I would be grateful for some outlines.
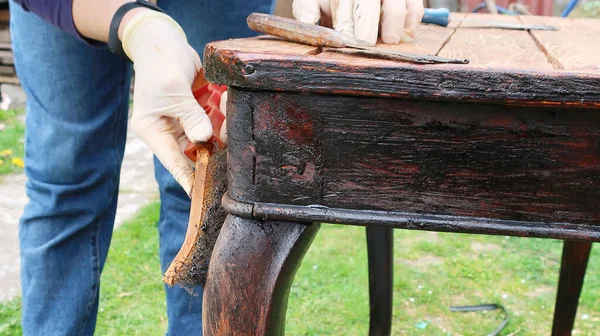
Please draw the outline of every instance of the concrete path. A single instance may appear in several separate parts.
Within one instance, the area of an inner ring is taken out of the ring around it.
[[[0,302],[11,298],[20,295],[19,269],[18,220],[27,201],[24,189],[26,179],[24,175],[10,175],[5,177],[0,176]],[[142,207],[158,198],[158,188],[154,178],[152,154],[146,145],[130,131],[128,134],[122,171],[119,198],[115,224],[117,226],[137,212]]]

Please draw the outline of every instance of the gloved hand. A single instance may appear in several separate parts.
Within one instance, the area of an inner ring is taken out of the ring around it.
[[[192,83],[202,67],[199,55],[188,43],[185,33],[175,21],[167,15],[152,10],[143,10],[131,17],[124,27],[122,39],[123,49],[132,61],[135,71],[135,79],[131,123],[133,131],[147,144],[160,161],[190,196],[193,179],[193,166],[183,153],[184,148],[191,142],[207,141],[213,134],[211,122],[205,112],[192,94]]]
[[[358,39],[372,44],[376,43],[379,33],[383,42],[389,44],[396,44],[400,42],[407,42],[413,39],[424,14],[423,0],[294,0],[292,6],[294,16],[297,20],[307,23],[315,24],[320,21],[321,25],[326,26],[350,35]]]

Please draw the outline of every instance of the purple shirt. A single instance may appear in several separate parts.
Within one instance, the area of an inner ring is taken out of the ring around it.
[[[92,42],[82,36],[81,36],[75,27],[73,20],[72,5],[72,0],[15,0],[15,2],[23,7],[26,11],[30,11],[61,30],[82,40],[88,43]]]

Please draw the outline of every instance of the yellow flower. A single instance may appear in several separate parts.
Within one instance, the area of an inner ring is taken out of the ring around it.
[[[0,160],[0,166],[3,165],[4,161],[2,160]]]
[[[10,149],[5,149],[1,151],[0,152],[0,156],[8,156],[12,154],[12,150]]]
[[[12,164],[22,168],[24,167],[24,161],[20,158],[13,158],[12,160]]]

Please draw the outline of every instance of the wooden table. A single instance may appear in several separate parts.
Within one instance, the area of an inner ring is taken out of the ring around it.
[[[288,293],[298,266],[322,223],[367,226],[372,238],[383,243],[377,251],[369,251],[372,287],[371,299],[380,320],[371,323],[371,335],[388,334],[391,284],[391,229],[406,229],[564,239],[563,254],[552,335],[570,335],[592,242],[600,240],[600,46],[600,21],[591,19],[497,16],[496,21],[554,24],[559,31],[524,31],[470,28],[458,13],[449,28],[422,25],[414,42],[388,48],[471,60],[468,65],[423,65],[372,59],[263,37],[215,42],[207,46],[204,63],[208,80],[230,86],[228,100],[228,192],[222,203],[229,214],[213,252],[205,293],[203,316],[205,335],[276,335],[283,334]],[[486,19],[490,16],[469,14],[468,19]],[[383,288],[384,295],[377,295],[376,288]]]

